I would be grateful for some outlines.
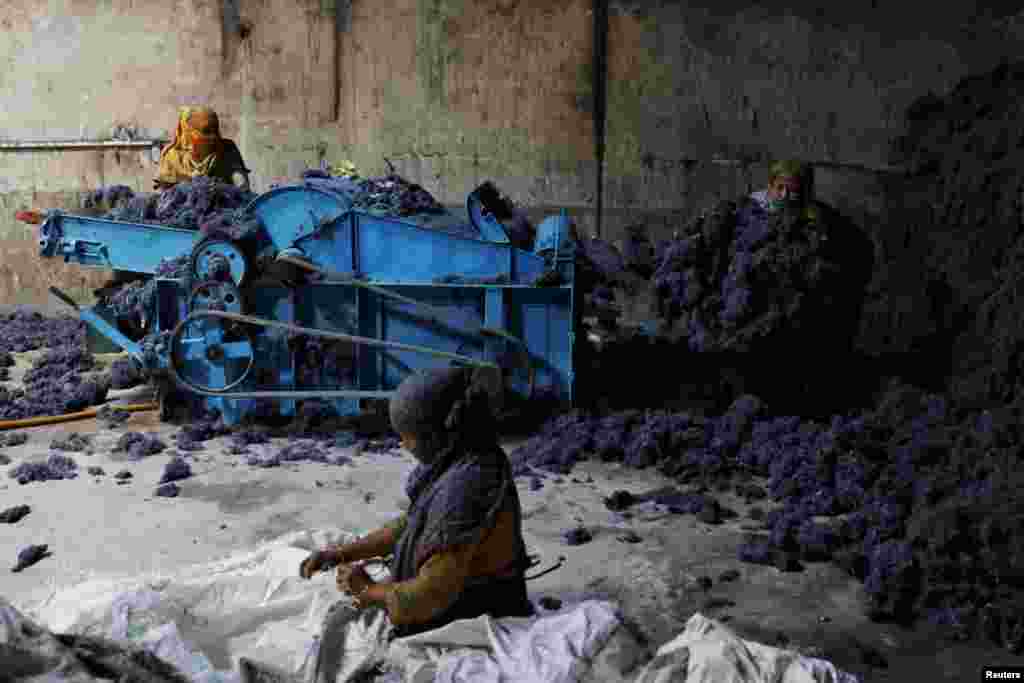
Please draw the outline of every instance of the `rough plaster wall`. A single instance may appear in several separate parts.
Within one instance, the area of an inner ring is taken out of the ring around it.
[[[250,0],[239,3],[241,23],[249,27],[248,36],[243,41],[228,40],[227,58],[232,65],[240,83],[238,107],[239,136],[237,140],[248,165],[254,172],[254,190],[267,190],[271,182],[285,176],[292,178],[307,165],[316,165],[330,146],[329,140],[338,136],[335,126],[337,83],[335,3],[318,0]]]
[[[384,157],[450,205],[460,205],[469,189],[489,177],[538,216],[562,206],[571,208],[586,232],[591,223],[596,173],[592,139],[591,0],[551,3],[540,0],[301,0],[188,0],[174,4],[144,0],[20,0],[0,18],[5,40],[0,41],[0,137],[102,137],[116,123],[136,125],[145,135],[165,132],[172,124],[176,105],[208,101],[222,113],[224,132],[239,141],[258,191],[321,161],[353,160],[365,174],[385,171]],[[884,166],[890,141],[900,133],[905,105],[930,89],[942,93],[965,73],[991,68],[1001,57],[1022,57],[1024,16],[999,9],[979,14],[972,3],[938,3],[922,16],[901,4],[867,0],[847,3],[717,2],[615,1],[610,14],[605,237],[617,238],[623,226],[640,218],[664,235],[719,196],[733,196],[763,184],[767,159],[799,155],[822,163],[817,178],[823,198],[847,208],[864,226],[881,214],[882,183],[874,174],[842,165]],[[147,188],[155,168],[136,153],[35,152],[0,156],[0,232],[6,254],[35,252],[30,234],[10,220],[11,209],[78,203],[77,191],[112,181]],[[35,259],[4,259],[0,295],[34,296],[49,284]],[[56,283],[81,288],[79,269],[67,268]]]
[[[87,269],[55,259],[43,259],[38,256],[37,238],[34,227],[17,222],[13,218],[16,211],[31,208],[45,209],[79,207],[83,191],[106,184],[125,184],[142,191],[151,177],[152,160],[148,151],[37,151],[13,153],[0,151],[0,237],[0,304],[45,304],[50,299],[48,288],[55,285],[79,300],[84,300],[107,278],[106,271]]]
[[[1024,57],[1024,19],[1019,2],[990,3],[983,13],[971,2],[935,3],[922,13],[919,4],[863,0],[843,3],[722,0],[679,3],[651,0],[614,0],[610,9],[607,178],[605,198],[612,235],[620,223],[615,214],[644,211],[648,222],[666,231],[720,195],[765,182],[765,160],[793,156],[828,164],[826,197],[838,198],[865,185],[860,169],[842,169],[843,164],[885,169],[892,140],[901,133],[906,105],[929,90],[942,94],[964,75],[994,67],[1000,60]],[[707,163],[714,158],[748,160],[754,165],[722,166]]]
[[[0,22],[5,40],[0,40],[0,99],[4,104],[0,120],[2,138],[91,139],[106,137],[115,123],[136,125],[143,134],[159,135],[174,123],[174,107],[196,101],[206,101],[229,112],[238,97],[220,81],[221,42],[219,4],[205,0],[163,3],[134,0],[21,0],[4,3],[4,15]]]
[[[385,156],[402,172],[434,192],[444,204],[462,205],[469,190],[484,179],[492,179],[515,200],[528,205],[589,206],[596,177],[588,99],[590,94],[589,65],[591,46],[589,1],[493,0],[470,2],[451,0],[389,1],[373,3],[353,2],[350,30],[341,34],[341,100],[340,133],[345,153],[362,169],[383,172]]]

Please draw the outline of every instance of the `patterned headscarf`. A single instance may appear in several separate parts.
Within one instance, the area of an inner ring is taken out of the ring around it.
[[[165,167],[174,166],[165,170],[178,174],[192,177],[208,175],[221,152],[222,144],[219,126],[219,119],[215,111],[205,106],[180,107],[177,126],[172,141],[162,149],[160,161],[161,167],[161,176],[167,175],[164,171]],[[177,155],[168,156],[172,150],[179,151]]]

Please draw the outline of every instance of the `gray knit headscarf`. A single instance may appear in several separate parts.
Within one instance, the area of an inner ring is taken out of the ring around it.
[[[417,373],[404,380],[391,400],[389,408],[393,428],[401,434],[410,434],[417,439],[415,456],[419,463],[406,484],[406,493],[410,500],[406,527],[396,546],[392,570],[396,580],[403,581],[414,577],[422,563],[432,554],[458,545],[476,542],[492,526],[510,491],[515,496],[514,483],[508,458],[499,446],[486,392],[480,387],[479,374],[463,367]]]
[[[400,434],[413,435],[417,440],[416,457],[421,463],[431,464],[450,439],[449,433],[461,415],[453,414],[456,409],[463,410],[472,377],[469,370],[462,368],[448,368],[422,372],[411,375],[401,383],[389,404],[389,412],[393,429]]]

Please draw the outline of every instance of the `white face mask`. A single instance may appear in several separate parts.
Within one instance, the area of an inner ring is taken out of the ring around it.
[[[800,205],[802,196],[800,189],[791,189],[784,186],[775,191],[779,194],[770,191],[768,195],[768,207],[770,211],[776,211],[789,206],[796,206]]]

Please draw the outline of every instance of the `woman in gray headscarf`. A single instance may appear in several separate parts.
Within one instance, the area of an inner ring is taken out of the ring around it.
[[[437,628],[454,621],[488,614],[495,617],[532,615],[533,609],[526,595],[525,572],[529,563],[522,537],[521,507],[508,458],[497,442],[497,434],[486,393],[470,369],[454,368],[414,374],[401,384],[390,403],[390,419],[404,446],[419,462],[405,486],[411,503],[406,514],[384,528],[350,544],[322,549],[305,560],[299,572],[306,578],[337,563],[339,588],[355,596],[357,606],[382,606],[387,612],[397,638]],[[391,581],[374,583],[360,566],[350,563],[394,553]]]

